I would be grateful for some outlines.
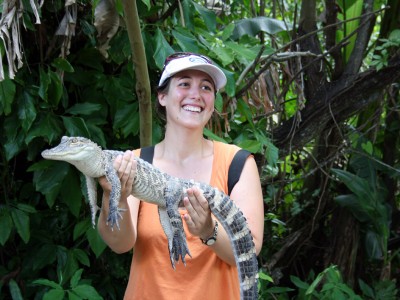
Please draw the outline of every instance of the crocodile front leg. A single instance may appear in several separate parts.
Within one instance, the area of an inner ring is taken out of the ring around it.
[[[99,208],[97,204],[97,188],[95,179],[89,176],[85,175],[85,179],[86,183],[87,191],[88,198],[91,211],[92,226],[95,228],[95,223],[97,211],[99,210]]]
[[[178,210],[178,205],[182,198],[183,191],[180,183],[174,180],[168,181],[164,192],[166,204],[166,212],[168,216],[170,223],[170,233],[168,237],[168,241],[170,254],[171,263],[174,269],[175,267],[175,261],[178,262],[180,257],[185,266],[186,264],[185,257],[187,253],[191,258],[191,255],[187,245],[186,236],[183,227],[182,219]]]
[[[122,218],[121,212],[127,209],[122,209],[118,207],[121,195],[121,185],[120,180],[117,173],[112,164],[110,159],[105,166],[106,170],[106,179],[110,182],[111,186],[111,190],[109,202],[109,214],[107,220],[107,225],[109,222],[112,230],[115,224],[119,230],[120,229],[118,220]]]

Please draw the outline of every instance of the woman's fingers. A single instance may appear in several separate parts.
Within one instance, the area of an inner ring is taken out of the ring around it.
[[[127,180],[131,172],[132,167],[133,155],[132,151],[128,150],[129,151],[126,151],[122,154],[117,156],[114,161],[114,167],[118,173],[118,177],[122,180]]]
[[[121,183],[121,187],[122,191],[121,192],[123,197],[127,197],[131,193],[132,189],[133,182],[136,174],[136,168],[137,164],[134,158],[135,157],[133,151],[127,150],[122,154],[118,155],[114,160],[113,165],[116,171]]]
[[[210,211],[209,207],[208,202],[205,198],[202,192],[199,188],[195,187],[192,187],[187,190],[188,199],[189,199],[192,206],[195,211],[199,214],[208,214]]]
[[[187,197],[185,197],[183,201],[186,209],[188,213],[183,216],[190,232],[195,235],[202,236],[208,233],[213,225],[211,216],[211,212],[209,208],[208,203],[203,194],[197,187],[187,189]]]

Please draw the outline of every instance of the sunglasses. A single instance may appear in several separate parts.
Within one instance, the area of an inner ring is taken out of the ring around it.
[[[168,56],[165,60],[162,72],[163,72],[168,64],[172,61],[176,59],[192,56],[196,57],[196,59],[202,59],[204,63],[213,64],[213,62],[206,56],[200,54],[189,52],[177,52]]]

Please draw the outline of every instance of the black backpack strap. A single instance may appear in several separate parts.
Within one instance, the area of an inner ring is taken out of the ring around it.
[[[239,181],[242,170],[246,160],[251,154],[248,150],[240,149],[235,155],[233,159],[229,168],[228,175],[228,195],[230,195],[236,183]]]
[[[153,163],[154,152],[155,146],[153,145],[154,146],[150,146],[142,148],[140,154],[140,158],[147,162],[151,164]]]

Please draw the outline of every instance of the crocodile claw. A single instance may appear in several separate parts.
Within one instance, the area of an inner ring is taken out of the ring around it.
[[[106,224],[110,226],[113,231],[114,226],[115,224],[119,231],[120,230],[119,221],[119,219],[123,219],[121,212],[128,210],[126,209],[122,209],[117,207],[116,209],[110,210],[107,220],[107,222]]]
[[[181,233],[177,232],[173,237],[172,242],[169,247],[171,264],[174,269],[175,269],[175,262],[179,262],[180,259],[186,267],[185,255],[190,255],[188,256],[192,257],[189,250],[187,245],[186,238],[183,231]]]

